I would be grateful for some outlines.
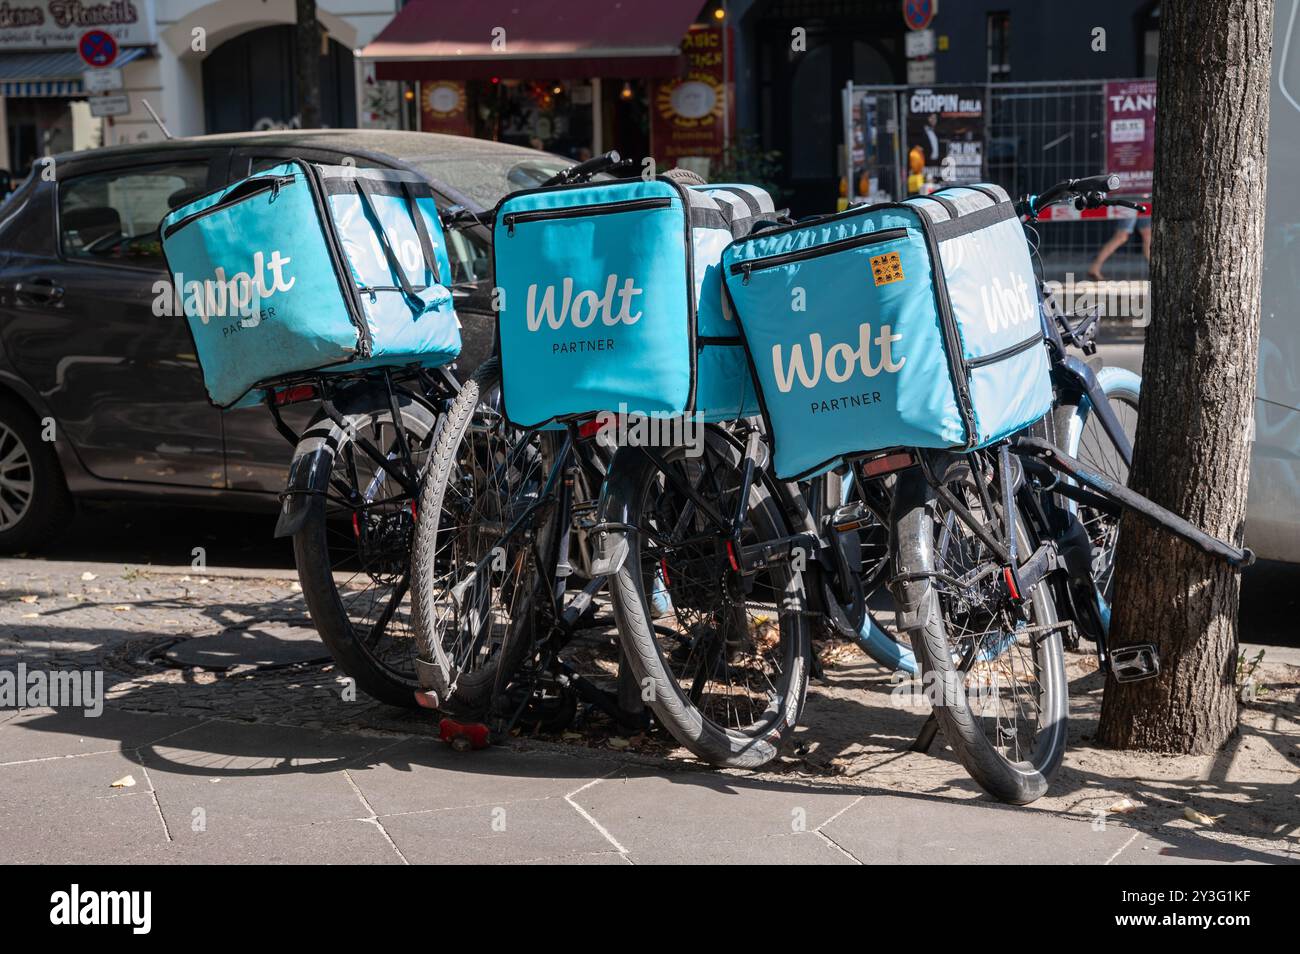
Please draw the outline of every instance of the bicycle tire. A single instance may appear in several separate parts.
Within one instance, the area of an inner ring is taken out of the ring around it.
[[[1040,640],[1034,657],[1042,673],[1039,707],[1042,730],[1035,733],[1029,759],[1012,760],[993,746],[967,692],[940,690],[932,700],[944,736],[965,769],[984,790],[1002,802],[1027,805],[1045,794],[1064,757],[1068,732],[1068,696],[1061,631],[1057,628]],[[952,650],[958,627],[950,625],[933,577],[925,577],[939,569],[936,553],[936,528],[942,524],[937,495],[919,470],[901,473],[896,489],[893,523],[894,559],[901,581],[894,586],[900,619],[909,621],[913,647],[930,686],[966,688],[966,681]],[[1031,597],[1035,622],[1043,626],[1057,623],[1051,587],[1044,578],[1032,590]],[[1022,547],[1028,544],[1026,521],[1018,518]],[[954,473],[950,471],[941,478],[946,484]]]
[[[782,664],[774,694],[760,716],[747,726],[725,726],[707,716],[677,679],[657,639],[652,602],[659,594],[647,592],[646,581],[656,574],[647,575],[637,541],[646,523],[648,500],[657,486],[659,471],[633,448],[624,448],[615,456],[606,493],[617,498],[606,512],[625,513],[627,528],[606,530],[605,553],[616,552],[625,542],[628,555],[610,579],[611,598],[625,658],[658,722],[682,745],[699,758],[717,766],[756,769],[776,757],[798,723],[806,693],[811,647],[802,572],[792,569],[777,599],[781,621],[778,625]],[[758,479],[750,490],[750,524],[760,541],[792,533],[785,511]],[[706,446],[732,467],[739,467],[741,451],[713,428],[706,428]],[[640,471],[617,480],[618,469],[630,463]],[[675,567],[669,573],[668,593],[672,596]],[[678,458],[672,449],[663,455],[671,463]]]
[[[1128,469],[1117,460],[1111,461],[1100,459],[1108,455],[1118,456],[1101,426],[1094,428],[1098,435],[1090,439],[1088,426],[1091,416],[1091,403],[1084,397],[1078,403],[1060,406],[1057,433],[1064,438],[1063,447],[1067,454],[1081,461],[1120,484],[1127,484]],[[1095,515],[1084,522],[1096,546],[1101,546],[1097,538],[1105,535],[1105,547],[1094,555],[1093,565],[1094,587],[1103,627],[1109,628],[1111,578],[1119,518],[1105,518]],[[1097,373],[1098,381],[1109,402],[1120,404],[1131,412],[1132,432],[1128,435],[1131,444],[1136,428],[1142,378],[1134,372],[1118,366],[1104,366]],[[1077,511],[1079,505],[1066,501],[1072,511]],[[1119,415],[1121,426],[1126,423],[1124,415]]]
[[[410,708],[416,704],[414,692],[417,687],[414,664],[401,670],[379,658],[357,626],[335,576],[336,564],[330,549],[330,518],[323,490],[312,497],[305,522],[292,539],[295,563],[307,608],[316,629],[339,667],[367,694],[390,705]],[[322,432],[322,452],[330,455],[319,467],[322,479],[328,479],[336,462],[346,453],[350,433],[363,433],[377,423],[392,422],[389,410],[371,410],[345,415],[349,428],[338,428],[321,412],[303,434]],[[421,403],[399,395],[400,412],[411,447],[425,444],[437,425],[432,412]]]
[[[440,704],[482,712],[490,704],[500,668],[513,674],[533,643],[522,630],[530,622],[535,576],[528,564],[521,570],[526,578],[520,590],[520,602],[514,605],[497,655],[478,670],[470,670],[445,646],[448,634],[436,608],[443,595],[437,588],[437,563],[439,535],[446,530],[444,521],[448,487],[456,471],[466,439],[473,439],[470,427],[480,409],[480,400],[500,384],[500,364],[496,359],[489,359],[463,384],[457,397],[440,419],[421,496],[412,552],[412,627],[419,642],[424,688],[435,691]]]

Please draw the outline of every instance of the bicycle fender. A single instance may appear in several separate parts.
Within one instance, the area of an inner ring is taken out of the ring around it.
[[[332,463],[333,451],[328,445],[330,431],[338,428],[326,419],[311,426],[295,448],[284,490],[280,496],[280,509],[273,536],[277,539],[295,535],[302,529],[309,515],[312,500],[325,491]]]
[[[313,500],[326,492],[335,453],[347,437],[343,429],[321,411],[303,432],[294,450],[284,491],[280,495],[281,503],[274,534],[275,539],[293,536],[300,531],[308,518]],[[334,406],[343,417],[375,412],[386,412],[389,407],[386,393],[380,385],[367,382],[345,390],[334,398]],[[397,398],[404,408],[425,407],[405,394]]]

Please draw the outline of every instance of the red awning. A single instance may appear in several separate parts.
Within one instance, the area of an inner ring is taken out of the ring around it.
[[[579,0],[412,0],[360,54],[361,59],[375,62],[377,79],[437,79],[638,77],[674,75],[681,69],[680,42],[703,6],[703,0],[602,0],[592,3]]]

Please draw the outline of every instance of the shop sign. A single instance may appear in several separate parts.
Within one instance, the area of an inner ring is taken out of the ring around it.
[[[0,0],[0,51],[39,50],[77,50],[82,39],[89,31],[100,31],[110,36],[116,47],[154,45],[157,40],[153,0]],[[97,61],[96,67],[109,64]]]
[[[683,76],[653,81],[651,88],[651,152],[662,162],[673,165],[682,157],[721,157],[727,142],[726,123],[732,111],[729,107],[730,88],[725,52],[727,27],[723,26],[695,26],[689,30],[681,45],[687,66]]]
[[[461,81],[441,80],[420,83],[421,131],[468,136],[472,134],[467,109],[466,85]]]

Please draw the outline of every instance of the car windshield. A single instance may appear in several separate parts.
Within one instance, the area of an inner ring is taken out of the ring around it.
[[[523,158],[516,152],[504,154],[485,154],[461,158],[424,158],[407,160],[433,180],[446,184],[479,204],[483,208],[492,208],[505,194],[538,186],[558,172],[573,165],[575,161],[540,153]]]

